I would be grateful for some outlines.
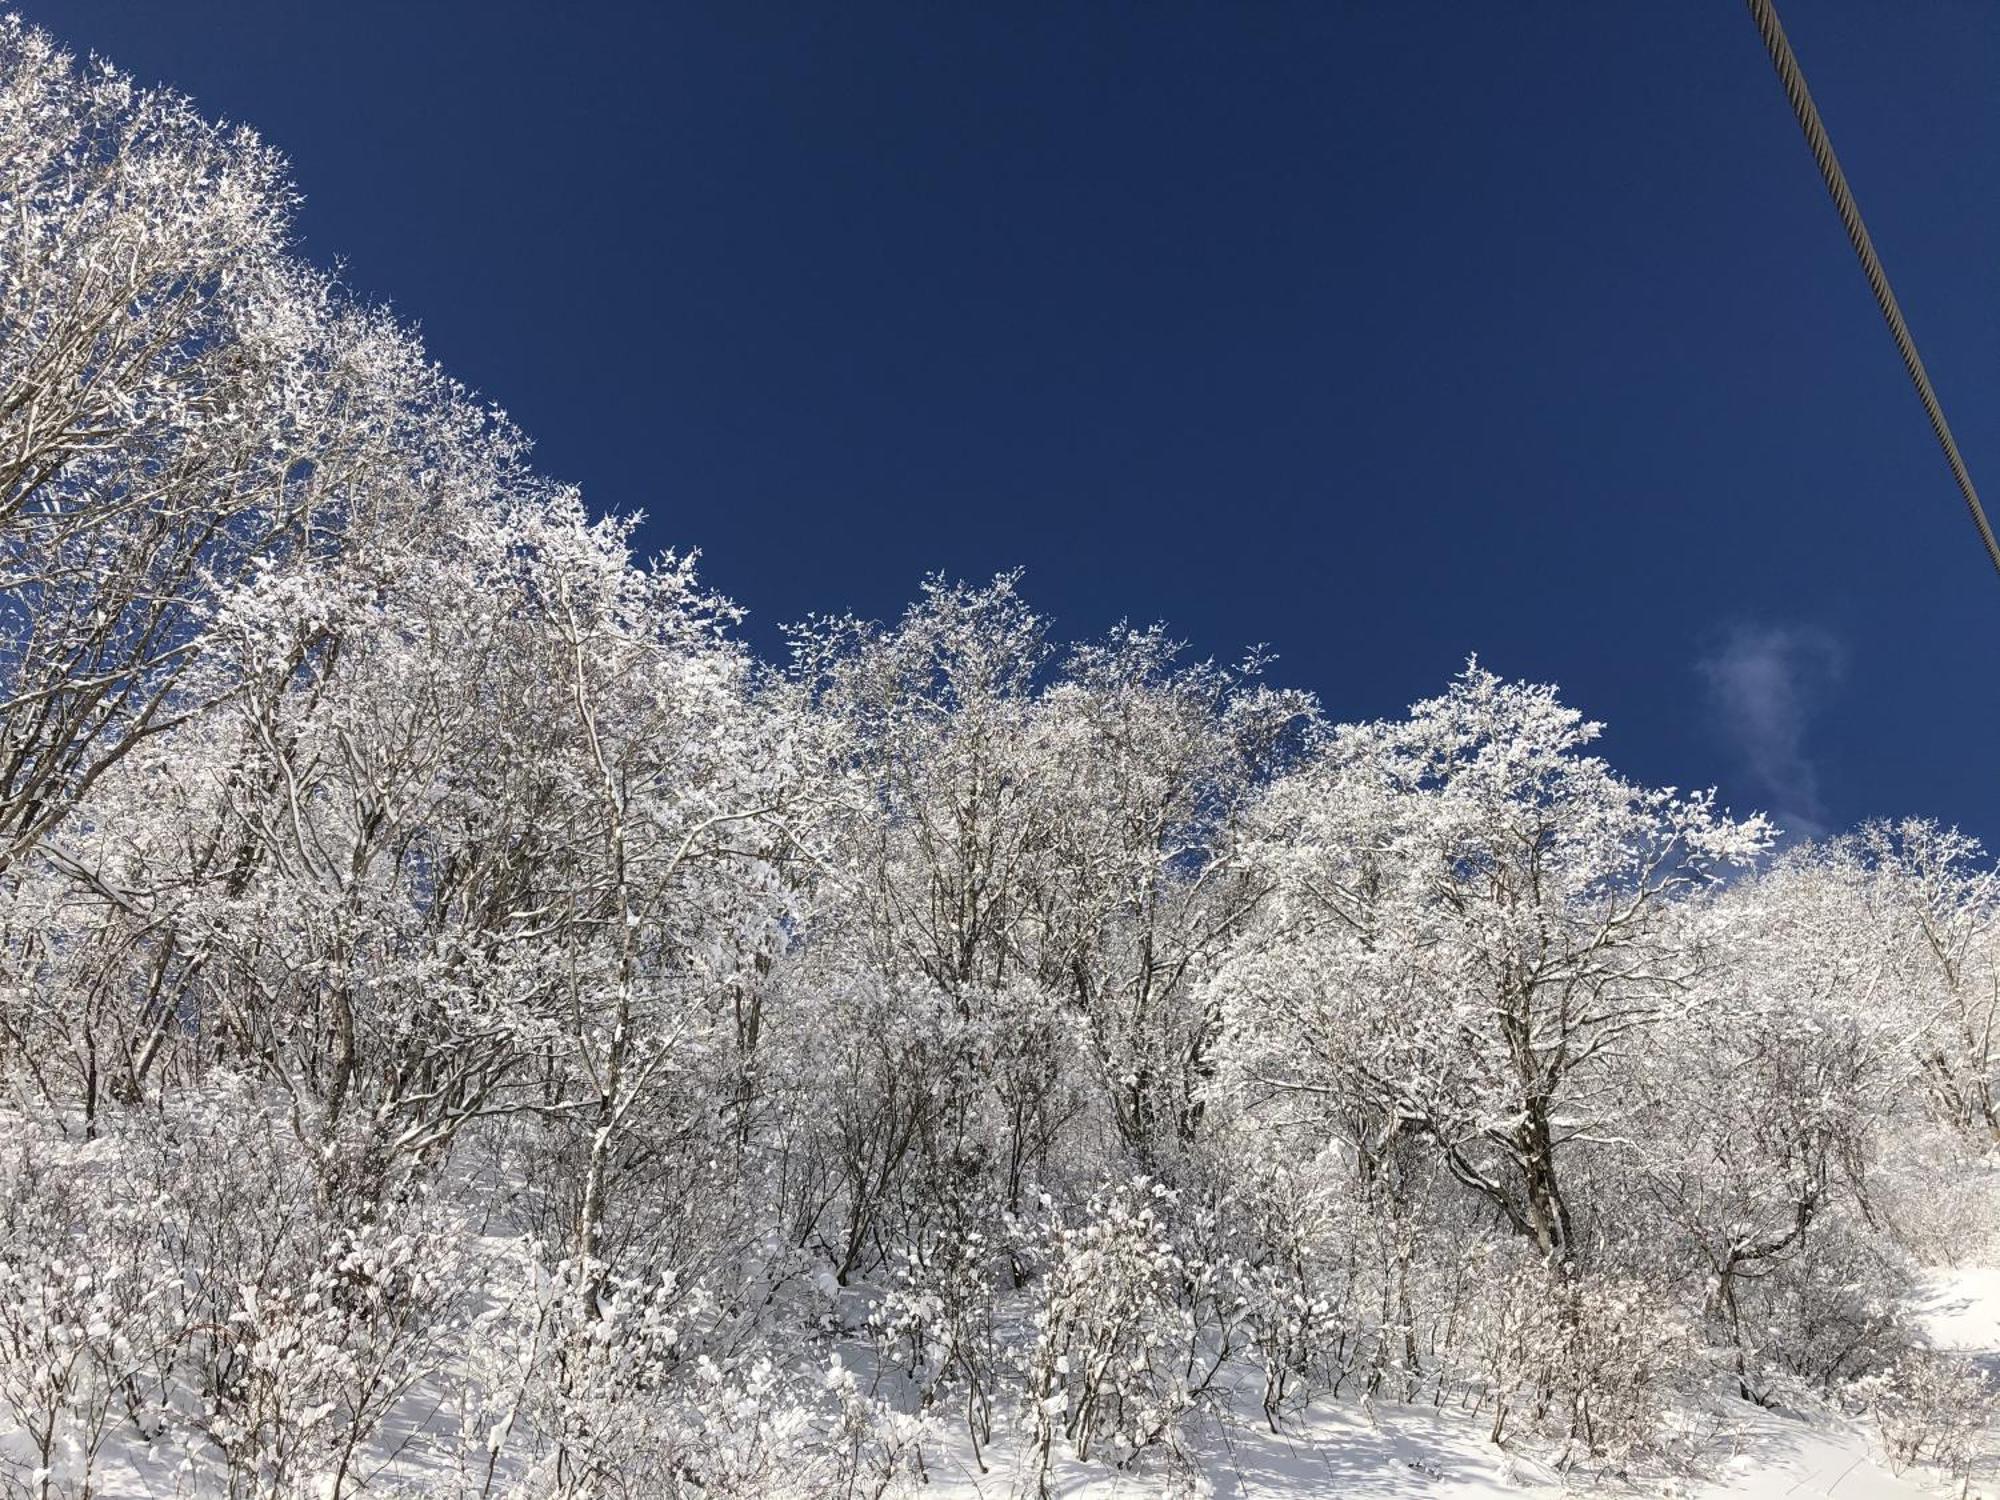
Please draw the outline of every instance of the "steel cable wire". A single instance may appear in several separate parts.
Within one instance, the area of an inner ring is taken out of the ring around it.
[[[2000,546],[1899,305],[1778,16],[1773,0],[1746,1],[1882,314],[1991,561],[2000,571]]]

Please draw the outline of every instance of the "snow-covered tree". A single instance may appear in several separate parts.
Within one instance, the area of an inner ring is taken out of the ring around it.
[[[1591,1237],[1564,1180],[1567,1159],[1598,1138],[1615,1103],[1604,1088],[1616,1057],[1681,1005],[1703,962],[1699,948],[1683,941],[1675,904],[1764,847],[1764,825],[1724,818],[1708,796],[1634,786],[1584,750],[1600,732],[1546,688],[1508,683],[1473,664],[1440,697],[1416,704],[1407,720],[1336,728],[1314,761],[1273,788],[1259,808],[1246,860],[1267,871],[1274,890],[1261,922],[1221,984],[1234,1006],[1239,1065],[1248,1085],[1347,1103],[1350,1148],[1367,1155],[1396,1133],[1414,1131],[1458,1178],[1559,1267],[1588,1260]]]

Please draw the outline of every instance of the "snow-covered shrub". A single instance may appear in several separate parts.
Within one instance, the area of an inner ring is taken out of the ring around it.
[[[1565,1450],[1617,1461],[1655,1441],[1667,1401],[1684,1389],[1692,1363],[1693,1340],[1687,1314],[1656,1285],[1638,1278],[1609,1275],[1578,1279],[1555,1294],[1557,1316],[1572,1333],[1554,1349],[1544,1381],[1559,1414]]]
[[[1294,1141],[1261,1142],[1223,1133],[1214,1150],[1187,1159],[1172,1216],[1177,1240],[1194,1271],[1185,1287],[1201,1343],[1210,1360],[1243,1358],[1262,1378],[1261,1407],[1273,1431],[1317,1396],[1332,1393],[1368,1359],[1375,1344],[1369,1265],[1370,1221],[1353,1195],[1347,1166],[1329,1154],[1317,1160],[1298,1161]]]
[[[158,1331],[144,1315],[145,1306],[167,1290],[161,1284],[135,1288],[120,1265],[101,1265],[74,1244],[66,1256],[15,1243],[0,1251],[0,1410],[11,1415],[0,1436],[0,1493],[38,1496],[90,1494],[101,1450],[119,1429],[146,1431],[153,1414],[147,1411],[139,1382]]]
[[[1320,1392],[1337,1390],[1352,1368],[1362,1341],[1352,1300],[1357,1287],[1351,1247],[1337,1230],[1330,1208],[1339,1201],[1320,1187],[1283,1174],[1263,1184],[1250,1213],[1250,1252],[1232,1268],[1233,1310],[1242,1325],[1247,1353],[1262,1372],[1262,1409],[1273,1430]]]
[[[457,1228],[415,1201],[402,1207],[400,1227],[341,1225],[319,1197],[295,1141],[243,1082],[218,1075],[211,1087],[180,1091],[149,1116],[109,1115],[93,1140],[67,1140],[55,1126],[8,1120],[16,1141],[0,1197],[0,1394],[45,1481],[88,1488],[98,1450],[138,1444],[189,1464],[220,1492],[247,1497],[342,1494],[360,1481],[355,1466],[398,1401],[437,1364],[454,1333],[451,1313],[462,1291],[464,1247]]]
[[[1753,1392],[1762,1398],[1789,1380],[1826,1393],[1859,1376],[1894,1365],[1914,1344],[1905,1308],[1912,1285],[1912,1271],[1903,1253],[1864,1226],[1842,1217],[1830,1219],[1804,1241],[1799,1252],[1741,1291],[1743,1335]]]
[[[319,1197],[308,1158],[273,1097],[246,1080],[219,1073],[202,1087],[174,1091],[150,1117],[124,1118],[106,1138],[113,1148],[92,1214],[98,1225],[136,1236],[134,1255],[161,1264],[176,1284],[176,1314],[186,1332],[154,1371],[154,1394],[166,1405],[186,1386],[203,1405],[220,1401],[242,1374],[245,1345],[233,1336],[245,1297],[301,1289],[339,1231],[332,1206]]]
[[[1659,1287],[1643,1280],[1603,1273],[1585,1276],[1553,1270],[1512,1243],[1490,1247],[1480,1278],[1486,1289],[1467,1329],[1481,1357],[1482,1402],[1492,1402],[1491,1439],[1498,1442],[1518,1427],[1559,1444],[1565,1461],[1619,1460],[1654,1441],[1667,1400],[1686,1384],[1693,1362],[1693,1342],[1684,1312]]]
[[[1960,1265],[1990,1263],[2000,1255],[2000,1160],[1991,1156],[1991,1142],[1970,1142],[1962,1128],[1920,1120],[1905,1126],[1893,1158],[1885,1161],[1867,1179],[1868,1202],[1877,1225],[1918,1263]]]
[[[924,1480],[923,1447],[936,1438],[936,1423],[864,1394],[856,1374],[834,1356],[815,1390],[804,1381],[779,1381],[766,1361],[732,1383],[703,1370],[711,1388],[700,1393],[692,1409],[697,1419],[685,1469],[700,1482],[688,1488],[689,1500],[713,1496],[741,1500],[879,1500],[895,1487]]]
[[[935,1233],[924,1234],[900,1257],[892,1280],[869,1315],[870,1330],[882,1365],[898,1370],[911,1387],[917,1407],[926,1412],[954,1407],[961,1411],[977,1463],[983,1465],[982,1450],[993,1438],[995,1392],[1006,1373],[1006,1351],[996,1326],[996,1260],[1002,1248],[985,1228],[946,1218]]]
[[[463,1362],[464,1388],[452,1462],[459,1492],[528,1497],[687,1497],[691,1500],[873,1496],[919,1470],[932,1424],[864,1391],[851,1370],[813,1354],[803,1341],[764,1345],[755,1329],[705,1287],[670,1275],[624,1276],[567,1259],[548,1264],[529,1251],[495,1278],[514,1293],[473,1320]]]
[[[462,1269],[457,1239],[446,1234],[405,1233],[372,1226],[337,1234],[313,1269],[298,1283],[263,1289],[246,1285],[222,1335],[238,1354],[233,1382],[214,1394],[206,1428],[229,1464],[230,1495],[260,1500],[334,1500],[362,1486],[368,1447],[395,1406],[437,1366],[450,1336]]]
[[[1041,1269],[1035,1343],[1028,1358],[1024,1423],[1033,1468],[1045,1492],[1047,1469],[1059,1436],[1084,1460],[1095,1451],[1120,1466],[1157,1449],[1172,1467],[1185,1459],[1181,1425],[1197,1407],[1214,1372],[1215,1353],[1202,1347],[1195,1302],[1206,1270],[1188,1262],[1171,1229],[1176,1195],[1156,1181],[1141,1177],[1095,1195],[1076,1224],[1051,1216],[1036,1252]]]
[[[1964,1358],[1923,1349],[1912,1349],[1882,1369],[1849,1383],[1842,1393],[1845,1402],[1865,1412],[1876,1423],[1885,1449],[1895,1465],[1929,1464],[1955,1476],[1966,1473],[1984,1456],[1984,1446],[2000,1413],[2000,1394],[1990,1373]]]
[[[61,1120],[5,1116],[12,1148],[0,1162],[0,1257],[6,1289],[0,1300],[0,1397],[14,1417],[49,1483],[66,1474],[87,1490],[96,1453],[113,1435],[187,1456],[214,1455],[208,1420],[246,1369],[247,1350],[232,1319],[244,1294],[297,1285],[319,1228],[311,1185],[288,1141],[243,1082],[218,1074],[211,1087],[188,1088],[145,1116],[118,1111],[99,1119],[95,1136],[65,1132]]]
[[[710,1309],[705,1292],[665,1274],[648,1279],[610,1275],[602,1268],[567,1259],[548,1265],[531,1255],[517,1274],[511,1305],[481,1319],[481,1337],[490,1353],[478,1383],[490,1404],[485,1438],[490,1465],[497,1466],[503,1454],[543,1492],[561,1496],[672,1492],[678,1467],[678,1430],[671,1413],[671,1394],[701,1358],[694,1321]]]

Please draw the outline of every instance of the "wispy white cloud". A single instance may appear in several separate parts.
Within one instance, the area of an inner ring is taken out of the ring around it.
[[[1769,812],[1790,837],[1813,838],[1829,832],[1818,767],[1807,745],[1812,713],[1842,678],[1845,661],[1838,639],[1813,625],[1742,625],[1731,628],[1697,664],[1710,695],[1718,730],[1732,744]]]

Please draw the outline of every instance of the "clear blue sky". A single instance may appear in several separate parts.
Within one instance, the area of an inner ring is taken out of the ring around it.
[[[1831,826],[1874,813],[1931,812],[2000,842],[1993,749],[2000,724],[2000,596],[1738,0],[1648,4],[767,4],[737,0],[698,4],[27,0],[26,17],[260,130],[296,164],[304,250],[420,323],[442,363],[506,407],[537,440],[540,463],[604,507],[647,511],[649,544],[704,549],[708,578],[751,610],[753,640],[811,610],[897,611],[929,569],[972,578],[1024,564],[1031,597],[1076,635],[1126,617],[1167,620],[1206,654],[1271,642],[1280,679],[1317,690],[1339,718],[1379,715],[1435,690],[1472,650],[1501,673],[1561,681],[1626,770]],[[1970,460],[1999,500],[2000,7],[1968,0],[1790,0],[1785,17]]]

